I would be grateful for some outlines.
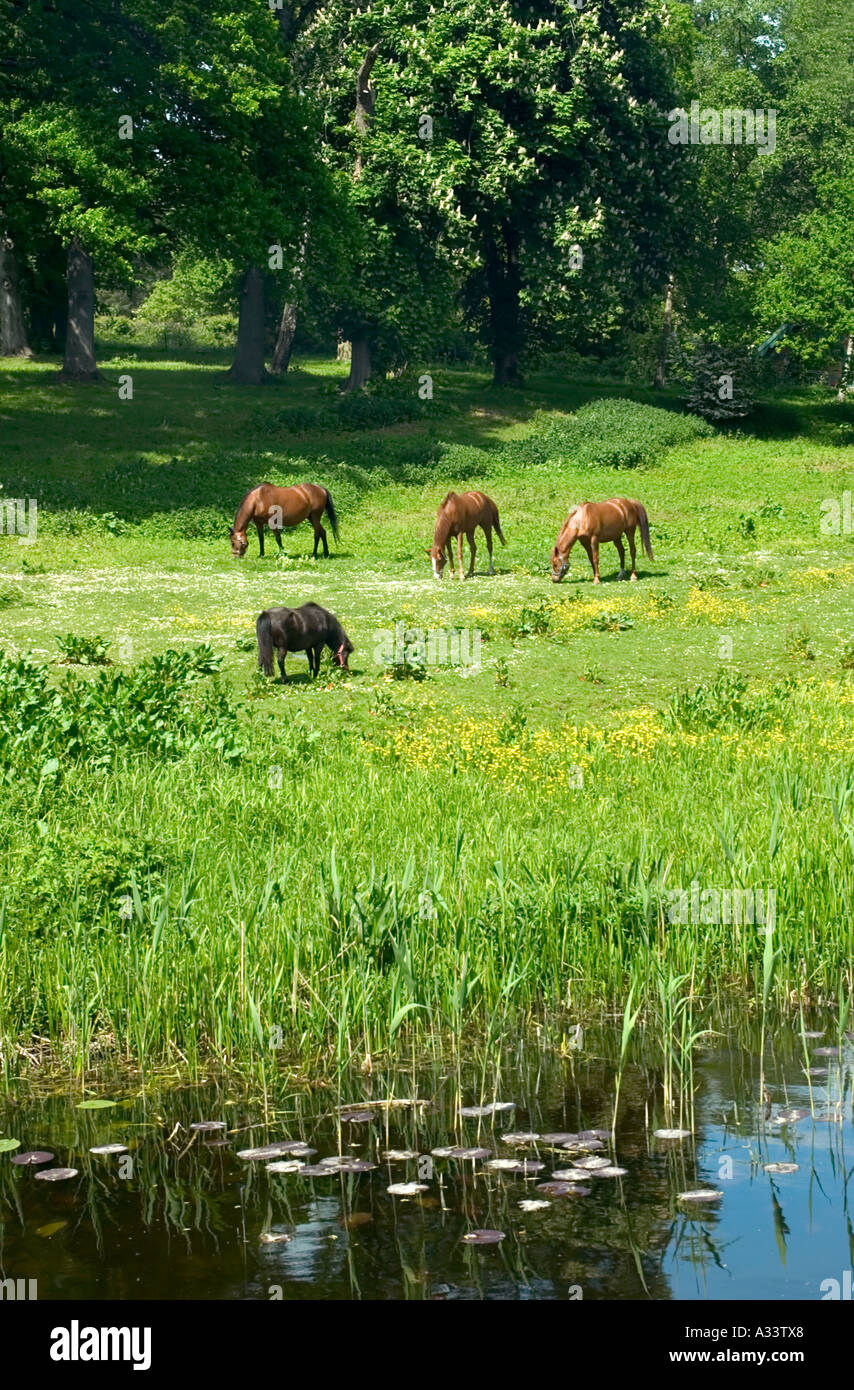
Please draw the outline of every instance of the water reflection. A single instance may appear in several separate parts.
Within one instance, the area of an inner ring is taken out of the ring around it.
[[[224,1081],[177,1088],[152,1084],[143,1092],[116,1077],[100,1091],[116,1103],[110,1109],[80,1110],[80,1093],[39,1097],[20,1085],[0,1103],[0,1133],[53,1155],[52,1166],[78,1168],[76,1179],[40,1183],[35,1167],[12,1165],[10,1153],[0,1154],[0,1277],[38,1281],[39,1298],[230,1299],[819,1299],[823,1280],[842,1280],[854,1257],[848,1190],[852,1133],[852,1049],[821,1058],[826,1076],[807,1075],[801,1038],[779,1039],[761,1077],[756,1050],[707,1051],[694,1057],[693,1137],[655,1140],[654,1129],[679,1127],[679,1117],[662,1112],[660,1073],[641,1057],[624,1072],[615,1142],[610,1139],[616,1040],[587,1035],[588,1052],[561,1058],[524,1045],[492,1066],[432,1067],[343,1079],[337,1091],[270,1082],[260,1095],[236,1095]],[[321,1177],[267,1172],[264,1161],[238,1160],[236,1152],[286,1139],[302,1141],[317,1151],[310,1164],[340,1153],[378,1165],[369,1172],[332,1171]],[[583,1195],[542,1191],[539,1185],[584,1160],[585,1147],[560,1148],[554,1140],[504,1141],[507,1134],[571,1134],[594,1129],[605,1131],[604,1158],[626,1170],[624,1177],[583,1172]],[[435,1158],[431,1150],[461,1145],[546,1165],[529,1176],[490,1170],[481,1158]],[[469,1246],[461,1238],[475,1228],[503,1232],[505,1240]],[[513,1100],[515,1108],[461,1118],[459,1108]],[[420,1182],[427,1190],[410,1198],[388,1195],[390,1184]],[[678,1200],[697,1188],[723,1193],[713,1205]],[[349,1124],[341,1113],[347,1105],[368,1109],[374,1117]],[[128,1152],[90,1153],[110,1143]],[[766,1165],[798,1165],[794,1171],[766,1171]],[[387,1149],[413,1155],[382,1160]]]

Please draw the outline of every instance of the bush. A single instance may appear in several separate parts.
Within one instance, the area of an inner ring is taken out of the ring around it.
[[[12,658],[0,651],[0,766],[12,772],[38,773],[41,781],[55,777],[69,760],[80,760],[98,767],[108,766],[119,752],[145,753],[164,758],[179,756],[204,747],[232,760],[242,753],[237,741],[237,709],[216,681],[209,685],[202,679],[218,670],[219,659],[208,644],[187,651],[169,649],[140,663],[130,671],[99,671],[93,680],[69,673],[58,687],[51,687],[48,668],[24,658]]]
[[[724,423],[750,415],[755,406],[756,362],[748,354],[734,350],[727,350],[716,344],[699,344],[687,358],[687,368],[689,388],[686,404],[688,410],[708,421]]]
[[[583,467],[630,468],[655,464],[668,448],[711,436],[714,432],[710,425],[689,415],[621,398],[595,400],[580,408],[574,415],[561,417],[547,416],[536,420],[533,435],[508,447],[513,461],[525,465],[564,461]]]

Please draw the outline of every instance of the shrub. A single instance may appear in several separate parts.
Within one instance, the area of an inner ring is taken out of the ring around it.
[[[708,421],[724,423],[750,415],[755,406],[756,364],[747,353],[734,350],[727,350],[716,344],[699,344],[688,356],[686,365],[689,387],[686,405],[688,410]]]
[[[783,722],[788,712],[788,701],[796,682],[792,676],[765,688],[749,690],[747,678],[735,672],[727,671],[720,674],[713,683],[698,686],[693,692],[681,691],[673,696],[665,712],[666,721],[688,730],[726,728],[760,729]]]
[[[219,659],[207,643],[192,650],[169,650],[145,660],[129,671],[99,671],[92,680],[69,673],[57,688],[50,685],[48,667],[0,653],[0,766],[9,772],[38,772],[41,781],[57,776],[67,761],[80,760],[101,768],[110,764],[117,753],[128,752],[171,758],[205,748],[233,760],[242,754],[237,741],[237,711],[223,687],[203,680],[218,669]]]
[[[525,465],[564,461],[583,467],[633,468],[657,463],[666,449],[712,435],[714,430],[705,422],[679,412],[619,398],[594,400],[570,416],[540,416],[531,437],[508,446],[513,461]]]

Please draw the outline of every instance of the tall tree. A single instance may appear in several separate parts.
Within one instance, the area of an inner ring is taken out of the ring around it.
[[[571,333],[581,320],[591,332],[612,331],[634,297],[667,278],[679,160],[667,139],[665,113],[674,103],[673,76],[686,24],[671,24],[668,8],[657,0],[593,1],[580,12],[570,0],[503,0],[486,7],[477,0],[449,0],[437,10],[426,0],[396,0],[359,13],[351,23],[352,36],[371,33],[384,59],[373,137],[387,139],[390,128],[430,165],[433,208],[443,216],[446,240],[457,248],[457,265],[472,267],[464,302],[492,357],[495,384],[519,382],[524,354]],[[421,114],[431,121],[432,140],[419,140]]]

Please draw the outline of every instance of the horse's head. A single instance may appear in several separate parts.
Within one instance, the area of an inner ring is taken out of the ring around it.
[[[556,544],[553,550],[551,560],[551,577],[553,582],[560,583],[563,579],[569,568],[569,553],[568,549],[562,551],[560,545]]]
[[[239,531],[233,526],[229,528],[229,534],[231,541],[232,554],[236,557],[241,558],[244,556],[248,548],[248,539],[245,530]]]
[[[427,552],[431,560],[434,574],[437,577],[441,578],[445,566],[447,562],[447,558],[443,549],[434,544]]]
[[[342,669],[349,671],[348,658],[354,649],[354,644],[345,636],[341,644],[335,653],[335,660]]]

